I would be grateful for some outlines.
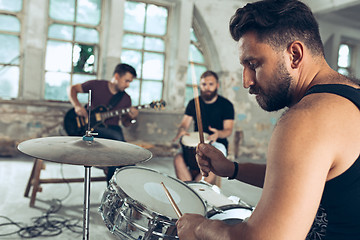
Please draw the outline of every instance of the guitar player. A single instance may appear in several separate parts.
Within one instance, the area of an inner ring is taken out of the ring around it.
[[[137,76],[136,71],[132,66],[123,63],[117,65],[114,71],[111,81],[105,80],[90,80],[81,84],[76,84],[69,87],[68,94],[69,99],[74,108],[76,115],[88,118],[88,112],[85,108],[79,101],[77,95],[79,93],[87,93],[91,89],[91,109],[94,109],[100,106],[104,106],[109,110],[115,110],[129,108],[130,110],[127,114],[120,116],[122,117],[116,116],[112,117],[105,120],[104,124],[95,127],[94,132],[98,133],[98,137],[103,138],[122,141],[125,141],[122,130],[121,124],[126,127],[131,125],[138,115],[138,111],[135,107],[131,107],[131,98],[125,91],[136,76]],[[118,166],[114,166],[104,169],[108,183]]]

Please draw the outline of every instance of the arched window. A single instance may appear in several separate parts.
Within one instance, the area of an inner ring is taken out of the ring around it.
[[[196,35],[194,28],[190,28],[190,35],[189,58],[189,62],[187,74],[187,77],[185,93],[185,107],[189,101],[194,97],[193,86],[195,80],[198,87],[201,74],[207,70],[207,65],[203,54],[203,50],[201,44]],[[195,72],[195,77],[193,73],[193,72]]]
[[[351,76],[352,72],[352,58],[353,46],[350,45],[345,43],[341,43],[339,48],[338,55],[338,62],[337,60],[338,69],[337,71],[342,74],[347,76]]]

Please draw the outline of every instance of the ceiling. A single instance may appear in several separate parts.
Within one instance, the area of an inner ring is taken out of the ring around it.
[[[321,12],[315,13],[316,17],[324,21],[330,22],[358,29],[360,29],[360,0],[356,3],[355,1],[354,5],[348,6],[342,8],[340,7],[333,9],[329,9],[323,12]]]
[[[324,21],[338,24],[343,25],[354,28],[360,29],[360,0],[301,0],[309,6],[312,10],[317,18]],[[259,0],[241,0],[245,4],[249,2],[255,2]]]

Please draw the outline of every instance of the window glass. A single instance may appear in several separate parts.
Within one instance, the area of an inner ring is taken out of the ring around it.
[[[22,0],[0,0],[0,8],[1,10],[5,10],[13,12],[17,12],[21,11],[22,7]]]
[[[193,65],[195,72],[197,85],[198,83],[199,85],[200,77],[207,69],[205,66],[199,65]],[[192,75],[192,68],[191,64],[189,64],[187,72],[187,84],[191,85],[193,84]]]
[[[142,64],[141,66],[142,60],[142,56],[140,51],[128,50],[123,50],[121,56],[121,61],[122,63],[126,63],[130,65],[135,68],[137,75],[138,79],[142,77]]]
[[[20,46],[19,37],[17,36],[4,34],[0,34],[0,64],[19,64],[20,52]]]
[[[81,73],[94,73],[95,71],[95,51],[94,46],[80,44],[76,44],[74,45],[73,54],[73,62],[74,72]]]
[[[193,87],[187,86],[185,90],[185,98],[189,100],[186,102],[186,106],[187,104],[190,100],[194,98],[195,94],[194,96],[194,92]],[[198,97],[200,94],[200,92],[198,87]]]
[[[15,98],[18,96],[19,78],[19,67],[15,66],[0,66],[0,97],[6,99]]]
[[[78,0],[77,5],[77,17],[76,22],[81,23],[94,25],[98,25],[100,23],[101,9],[101,0]]]
[[[75,0],[50,0],[49,9],[49,15],[52,19],[57,20],[74,22],[75,18]]]
[[[349,75],[349,71],[345,68],[339,68],[338,71],[339,73],[347,76]]]
[[[341,43],[339,50],[338,65],[339,67],[343,67],[345,68],[350,66],[350,49],[348,45],[342,44]]]
[[[143,73],[143,77],[144,79],[161,80],[163,79],[164,67],[164,54],[150,53],[145,52],[144,54]]]
[[[45,99],[51,100],[68,101],[67,96],[66,87],[86,80],[95,79],[97,75],[99,44],[100,35],[97,29],[101,21],[101,14],[102,0],[50,0],[49,15],[53,23],[49,26],[45,65]],[[86,93],[79,96],[80,101],[87,101]],[[53,78],[48,78],[50,74]]]
[[[125,4],[124,26],[124,30],[134,32],[142,32],[144,31],[145,17],[145,8],[146,4],[144,3],[134,2],[130,1],[126,1]]]
[[[344,43],[342,44],[340,44],[338,54],[338,63],[337,61],[338,68],[338,72],[342,74],[347,76],[351,76],[352,74],[352,73],[351,69],[353,64],[352,61],[352,52],[354,48],[354,47],[348,44]]]
[[[191,28],[190,31],[190,40],[196,42],[198,42],[198,40],[195,34],[195,32],[193,28]]]
[[[7,14],[0,14],[0,98],[9,99],[18,97],[19,88],[20,66],[19,66],[21,57],[22,57],[20,50],[20,39],[21,23],[19,18],[18,20],[16,13],[22,10],[23,0],[0,0],[0,10],[7,11]]]
[[[190,44],[189,51],[189,61],[201,63],[204,63],[204,58],[202,54],[197,47],[196,47],[192,44]]]
[[[71,72],[72,49],[72,44],[70,43],[57,41],[49,40],[47,43],[46,57],[45,62],[45,69],[48,71]]]
[[[155,100],[160,100],[162,96],[162,84],[161,82],[149,81],[142,81],[142,86],[141,103],[143,104],[147,104]]]
[[[18,19],[16,17],[7,15],[0,15],[0,31],[16,32],[20,32],[20,23]]]
[[[53,24],[49,26],[49,30],[48,33],[49,38],[53,38],[65,40],[72,40],[73,38],[73,27],[69,25],[57,24]]]
[[[75,34],[75,41],[90,43],[98,43],[99,41],[99,34],[97,30],[83,27],[76,27]]]
[[[66,73],[56,72],[47,72],[45,75],[45,99],[49,100],[53,100],[68,101],[68,98],[66,89],[69,87],[70,83],[70,74]]]
[[[138,79],[134,79],[131,83],[129,87],[126,90],[127,93],[131,96],[132,104],[133,105],[139,105],[139,100],[140,92],[139,93],[140,86],[140,81]]]
[[[184,106],[186,106],[189,101],[193,98],[194,98],[193,85],[193,70],[195,73],[195,77],[196,83],[198,86],[200,81],[200,77],[207,69],[207,67],[205,59],[202,53],[199,49],[201,47],[201,43],[196,35],[194,28],[190,28],[190,42],[188,54],[188,59],[189,63],[187,71],[187,76],[185,92],[185,99]]]
[[[123,42],[122,44],[124,48],[138,49],[142,49],[143,45],[144,37],[140,35],[130,34],[124,34],[123,38]]]
[[[146,17],[147,15],[146,22],[146,33],[151,34],[160,35],[164,35],[166,34],[167,26],[167,22],[168,12],[166,8],[150,4],[149,4],[147,8]]]
[[[164,52],[165,50],[165,45],[164,41],[160,38],[150,37],[146,37],[145,40],[145,44],[144,49],[147,50],[157,51]]]
[[[125,1],[124,29],[123,46],[121,57],[121,62],[132,65],[136,70],[138,75],[137,84],[130,84],[131,92],[131,96],[134,102],[141,104],[147,104],[151,97],[153,101],[159,95],[161,98],[165,71],[165,41],[167,32],[168,10],[166,7],[157,5],[132,1]]]

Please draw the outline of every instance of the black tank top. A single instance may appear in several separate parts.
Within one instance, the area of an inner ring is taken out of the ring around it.
[[[325,212],[326,217],[321,220],[327,222],[326,230],[324,236],[318,236],[322,234],[315,234],[313,239],[340,240],[360,240],[360,155],[350,168],[340,175],[326,182],[322,198],[320,207]],[[331,93],[339,95],[350,100],[360,109],[360,90],[346,85],[338,84],[327,84],[323,85],[316,85],[310,88],[305,95],[316,93]],[[326,226],[323,225],[322,232]],[[316,217],[313,228],[317,219]]]

